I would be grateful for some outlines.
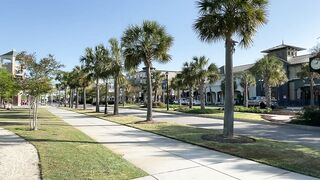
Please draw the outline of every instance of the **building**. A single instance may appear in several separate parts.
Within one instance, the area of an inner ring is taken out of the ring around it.
[[[12,75],[15,78],[25,78],[26,72],[25,68],[24,68],[19,59],[16,59],[18,52],[14,50],[13,50],[1,55],[0,56],[0,68],[4,68],[8,70]],[[21,91],[18,95],[13,98],[13,104],[19,106],[21,105],[22,101],[21,96],[22,98],[22,93]]]
[[[283,44],[261,51],[264,55],[277,57],[279,61],[283,62],[283,67],[287,74],[288,82],[278,87],[272,89],[272,97],[277,98],[279,105],[290,106],[301,106],[305,105],[309,103],[310,96],[309,87],[310,85],[308,81],[298,78],[297,74],[301,71],[301,67],[305,64],[309,62],[309,58],[313,55],[309,54],[299,55],[297,53],[306,49],[302,48],[282,43]],[[208,84],[206,90],[206,97],[207,104],[219,104],[223,103],[223,94],[221,88],[221,82],[224,78],[224,69],[223,65],[220,69],[222,79],[213,84]],[[235,66],[233,69],[237,86],[235,93],[235,99],[243,95],[243,89],[240,84],[240,80],[237,78],[237,74],[239,74],[246,70],[248,70],[255,64],[246,64],[248,65]],[[249,88],[249,97],[260,96],[264,96],[263,84],[264,84],[262,80],[257,79],[255,86]],[[319,82],[316,82],[315,92],[316,102],[319,102],[320,97],[320,93]]]

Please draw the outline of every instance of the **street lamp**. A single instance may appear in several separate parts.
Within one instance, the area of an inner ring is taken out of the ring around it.
[[[167,111],[169,111],[169,87],[168,76],[169,72],[167,70],[166,75],[166,84],[167,98]]]

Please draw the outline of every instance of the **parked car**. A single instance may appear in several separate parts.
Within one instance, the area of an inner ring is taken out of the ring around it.
[[[193,105],[201,105],[201,101],[199,100],[193,100]]]
[[[264,96],[255,96],[257,97],[253,97],[249,98],[248,103],[249,106],[260,106],[261,108],[265,108],[266,106],[266,97]],[[273,109],[277,107],[278,105],[277,100],[273,97],[272,96],[271,103],[271,108]]]

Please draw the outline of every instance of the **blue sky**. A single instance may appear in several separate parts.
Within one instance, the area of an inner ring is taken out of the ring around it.
[[[168,33],[174,37],[174,44],[170,51],[173,58],[169,64],[155,64],[156,69],[179,70],[182,66],[183,62],[188,61],[194,56],[206,55],[213,62],[220,66],[224,64],[224,42],[208,44],[201,42],[192,28],[192,24],[197,17],[196,1],[192,0],[124,0],[120,1],[114,0],[66,0],[60,1],[30,0],[26,1],[16,0],[0,0],[0,54],[4,53],[12,49],[19,51],[25,50],[29,52],[36,52],[38,59],[50,53],[55,55],[56,59],[65,64],[67,71],[79,63],[79,59],[86,47],[92,47],[100,43],[107,44],[108,39],[112,37],[120,38],[125,28],[131,24],[139,24],[144,20],[155,20],[166,26]],[[309,49],[320,42],[320,31],[319,14],[320,0],[270,0],[268,15],[269,22],[259,30],[254,39],[254,44],[248,49],[237,48],[234,57],[234,65],[253,63],[263,55],[259,51],[281,44],[282,39],[285,43]],[[305,50],[302,54],[309,52]]]

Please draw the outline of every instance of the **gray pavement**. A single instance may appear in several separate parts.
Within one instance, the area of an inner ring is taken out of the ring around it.
[[[198,146],[192,145],[168,138],[125,126],[100,119],[81,114],[52,107],[48,110],[68,123],[77,128],[116,153],[121,154],[125,159],[147,172],[150,176],[139,178],[141,180],[150,180],[181,179],[185,180],[230,179],[250,179],[254,180],[265,179],[316,179],[311,177],[291,172],[277,168],[261,164],[226,154],[206,149]],[[126,113],[122,109],[122,113]],[[135,113],[130,111],[130,114]]]

